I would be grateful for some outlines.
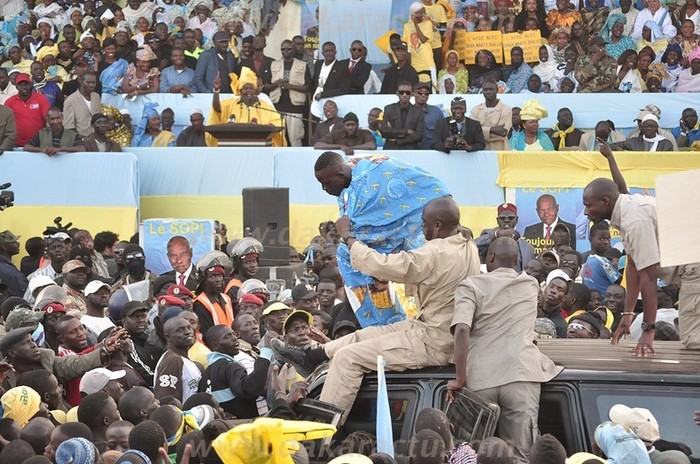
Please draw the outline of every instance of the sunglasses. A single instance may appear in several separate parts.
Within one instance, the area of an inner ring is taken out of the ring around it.
[[[510,220],[514,220],[515,218],[515,216],[498,216],[497,219],[501,221]]]
[[[583,325],[579,323],[575,322],[571,323],[570,323],[568,327],[575,330],[583,330],[591,334],[592,335],[597,336],[595,333]]]
[[[399,90],[398,93],[400,95],[411,95],[412,93],[412,91],[408,91],[404,90],[404,91]]]
[[[351,51],[358,51],[360,52],[364,50],[361,48],[351,48]]]
[[[415,94],[418,95],[423,96],[427,96],[431,94],[428,92],[420,92],[416,91]]]
[[[126,261],[127,260],[143,259],[144,258],[144,254],[142,253],[135,253],[125,256]]]

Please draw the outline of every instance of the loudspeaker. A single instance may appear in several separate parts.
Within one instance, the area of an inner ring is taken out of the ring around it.
[[[281,266],[289,264],[290,253],[289,248],[289,188],[282,188],[255,187],[251,188],[244,188],[242,192],[243,200],[243,224],[244,236],[251,236],[260,241],[264,248],[264,252],[260,257],[260,266]]]

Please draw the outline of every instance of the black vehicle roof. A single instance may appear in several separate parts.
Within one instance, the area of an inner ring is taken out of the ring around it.
[[[646,357],[633,356],[633,349],[637,342],[623,341],[613,346],[609,340],[569,339],[554,339],[552,340],[538,340],[539,349],[557,364],[564,367],[564,371],[555,380],[589,380],[610,381],[623,380],[645,382],[664,382],[700,384],[700,351],[684,350],[680,342],[654,341],[655,355]],[[394,372],[387,372],[387,379],[410,377],[424,380],[431,379],[450,379],[454,377],[454,365],[435,367],[398,373]],[[365,377],[372,383],[376,382],[376,374],[371,374]]]

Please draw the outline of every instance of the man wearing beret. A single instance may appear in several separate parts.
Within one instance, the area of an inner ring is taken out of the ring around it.
[[[351,156],[354,154],[354,149],[373,150],[377,148],[375,139],[369,131],[364,129],[359,129],[359,120],[355,113],[349,111],[343,119],[343,130],[339,131],[332,131],[320,139],[314,145],[314,149],[341,149],[346,155]]]
[[[65,305],[67,310],[72,314],[81,317],[87,313],[87,307],[83,290],[85,288],[87,279],[89,274],[89,270],[83,262],[77,259],[74,259],[67,262],[63,265],[62,272],[64,279],[63,289],[67,292],[67,299]]]
[[[27,289],[28,283],[27,279],[17,268],[12,261],[11,258],[19,253],[19,242],[20,236],[13,234],[10,230],[6,230],[0,233],[0,280],[7,286],[6,295],[9,297],[13,296],[22,297]]]
[[[518,272],[522,272],[523,268],[530,260],[535,258],[535,253],[534,249],[526,240],[522,239],[516,229],[518,218],[518,209],[513,203],[504,203],[498,206],[496,219],[498,227],[494,229],[485,229],[475,241],[478,248],[481,260],[484,262],[488,248],[492,241],[499,237],[510,237],[517,241],[519,249],[519,254],[515,269]]]
[[[465,117],[466,111],[466,103],[464,99],[460,97],[455,97],[451,103],[451,109],[452,115],[446,118],[442,118],[436,121],[432,136],[433,137],[432,148],[449,154],[451,150],[463,150],[470,152],[484,150],[485,145],[482,128],[479,122],[469,118]]]
[[[115,141],[107,136],[106,134],[110,129],[109,121],[106,115],[102,113],[97,113],[92,116],[90,122],[93,132],[84,139],[85,150],[91,152],[121,152],[122,150],[120,145]]]
[[[204,269],[204,279],[200,286],[201,292],[194,301],[193,312],[199,317],[201,333],[204,337],[211,326],[222,324],[232,327],[233,321],[233,306],[230,297],[223,292],[225,271],[223,266],[219,265],[214,265]]]

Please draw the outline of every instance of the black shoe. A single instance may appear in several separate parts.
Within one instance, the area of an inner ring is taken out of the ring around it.
[[[311,348],[300,348],[287,345],[281,339],[272,339],[270,345],[277,359],[286,363],[288,363],[295,367],[298,373],[304,377],[308,377],[314,370],[317,366],[310,362],[307,355],[310,349]]]

